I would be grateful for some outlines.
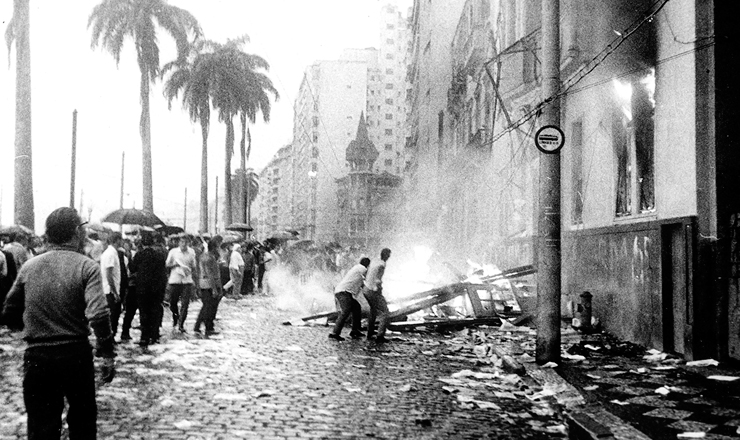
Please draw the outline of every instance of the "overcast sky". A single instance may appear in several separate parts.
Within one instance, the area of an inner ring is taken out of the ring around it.
[[[80,207],[80,191],[84,191],[82,215],[87,216],[90,208],[93,221],[119,206],[122,151],[125,155],[124,206],[141,208],[141,144],[138,130],[140,113],[138,89],[139,73],[132,44],[127,40],[119,67],[109,54],[100,49],[91,50],[87,18],[98,0],[77,0],[69,2],[54,0],[31,0],[31,32],[34,183],[37,231],[42,232],[44,219],[54,208],[68,204],[73,110],[78,109],[76,207]],[[412,0],[170,0],[171,4],[187,9],[199,20],[206,37],[218,41],[247,33],[251,40],[244,50],[264,57],[272,65],[269,74],[282,98],[274,105],[269,125],[259,122],[251,128],[253,144],[250,166],[261,170],[278,149],[291,141],[293,112],[292,107],[305,68],[316,60],[337,58],[344,47],[378,47],[378,14],[382,5],[391,2],[402,6],[405,13]],[[190,200],[197,202],[199,193],[201,136],[199,126],[191,123],[177,101],[169,111],[159,83],[151,89],[151,105],[155,212],[181,224],[185,187]],[[11,51],[10,66],[4,43],[0,67],[0,224],[10,224],[13,220],[13,179],[15,76],[15,50]],[[209,139],[209,189],[212,198],[215,190],[215,175],[219,176],[219,193],[223,195],[224,126],[213,117]],[[161,61],[166,62],[174,57],[174,44],[167,34],[159,33]],[[3,35],[12,13],[12,1],[2,1],[0,5],[1,28]],[[189,215],[198,213],[196,203],[189,205]]]

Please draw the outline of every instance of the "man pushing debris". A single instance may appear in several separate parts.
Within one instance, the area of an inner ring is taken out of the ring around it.
[[[385,270],[387,261],[390,257],[392,251],[388,248],[383,248],[380,254],[380,261],[376,261],[371,264],[368,270],[364,285],[363,293],[370,307],[370,315],[368,321],[368,326],[367,340],[373,339],[376,318],[379,318],[379,325],[377,335],[374,340],[378,343],[387,342],[385,335],[389,317],[389,312],[387,302],[382,291],[382,280]]]
[[[349,335],[354,339],[358,339],[362,337],[361,328],[361,307],[356,298],[360,293],[364,280],[364,276],[370,263],[370,259],[366,257],[362,257],[360,262],[351,268],[340,282],[335,289],[335,297],[341,309],[336,321],[333,331],[328,337],[340,341],[345,340],[340,335],[345,322],[348,317],[352,314],[352,330]]]

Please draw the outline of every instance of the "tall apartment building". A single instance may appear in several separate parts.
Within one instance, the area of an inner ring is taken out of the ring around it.
[[[354,139],[361,116],[366,114],[368,137],[378,148],[380,155],[371,171],[399,176],[403,171],[403,152],[406,136],[406,97],[408,86],[406,72],[407,56],[410,33],[407,22],[396,6],[389,5],[382,7],[379,21],[380,39],[379,48],[346,49],[337,60],[318,61],[306,69],[294,106],[293,142],[290,152],[290,194],[278,195],[278,212],[290,212],[290,221],[283,226],[299,231],[301,237],[321,241],[337,241],[341,243],[349,237],[349,231],[340,230],[339,211],[338,180],[348,175],[350,168],[345,156],[347,145]],[[274,216],[269,206],[259,224]]]
[[[408,120],[409,134],[405,152],[406,161],[404,191],[407,196],[406,211],[407,226],[410,230],[419,231],[423,237],[433,236],[435,231],[440,229],[439,216],[450,208],[442,203],[438,191],[444,184],[438,173],[442,156],[450,144],[449,115],[447,108],[447,92],[452,81],[451,44],[465,0],[448,0],[444,2],[421,0],[414,0],[411,24],[411,46],[408,71],[408,76],[411,86],[407,104],[410,108]]]
[[[258,175],[259,188],[257,197],[253,203],[251,213],[253,232],[256,237],[263,239],[278,231],[290,228],[292,224],[292,187],[293,165],[292,145],[288,145],[279,149],[275,155],[264,169]]]
[[[403,152],[406,138],[408,134],[407,114],[408,110],[406,98],[410,85],[406,74],[410,41],[410,29],[407,20],[396,6],[389,4],[381,8],[379,36],[378,67],[376,74],[370,74],[370,87],[367,108],[367,120],[371,133],[376,135],[373,141],[377,145],[380,154],[374,168],[375,172],[386,172],[400,176],[405,166]]]

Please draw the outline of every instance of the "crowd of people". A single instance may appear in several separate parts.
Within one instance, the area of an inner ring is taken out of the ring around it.
[[[265,273],[283,257],[287,266],[298,264],[295,255],[268,241],[224,240],[223,236],[194,236],[183,233],[168,237],[153,232],[141,231],[132,238],[124,238],[120,232],[90,230],[75,209],[63,207],[53,211],[46,220],[46,234],[39,240],[20,229],[0,236],[0,322],[14,331],[23,329],[26,343],[23,386],[29,438],[59,438],[64,397],[69,405],[67,420],[71,438],[95,438],[96,426],[95,378],[93,356],[101,358],[103,382],[110,382],[115,376],[116,337],[120,325],[120,343],[130,341],[133,320],[138,311],[141,337],[137,344],[145,348],[160,341],[165,311],[170,310],[173,332],[188,333],[185,324],[191,299],[200,299],[203,303],[191,331],[205,337],[217,334],[214,324],[220,300],[227,295],[237,297],[266,291]],[[371,307],[367,337],[379,343],[386,342],[385,333],[388,320],[388,308],[382,292],[382,279],[391,250],[383,249],[378,260],[371,262],[366,256],[348,270],[334,290],[340,313],[330,337],[338,341],[345,340],[340,334],[347,319],[352,316],[351,338],[362,338],[359,295],[363,295]],[[321,252],[310,251],[309,266],[338,273],[354,255],[354,250],[342,251],[335,246],[328,246]],[[88,340],[91,328],[97,340],[94,352]],[[376,317],[380,325],[375,333]]]
[[[196,334],[208,336],[217,334],[213,324],[222,296],[240,297],[266,292],[265,272],[270,262],[277,258],[268,243],[261,243],[251,240],[235,241],[233,234],[226,243],[222,236],[194,236],[183,233],[167,236],[154,232],[143,230],[124,238],[120,232],[90,229],[83,223],[80,229],[83,233],[81,252],[99,265],[103,292],[109,309],[111,330],[115,338],[120,327],[120,341],[131,341],[131,326],[138,311],[141,334],[139,344],[144,347],[159,342],[165,309],[171,312],[173,328],[183,333],[188,333],[184,325],[188,315],[189,304],[192,299],[201,299],[203,305],[192,330]],[[39,239],[21,230],[0,235],[0,309],[21,268],[32,257],[43,254],[54,247],[47,234]]]

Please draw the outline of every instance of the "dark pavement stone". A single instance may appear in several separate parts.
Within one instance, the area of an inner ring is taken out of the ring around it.
[[[166,324],[163,343],[144,351],[132,343],[119,345],[118,375],[111,384],[98,386],[99,438],[154,439],[301,439],[305,438],[448,439],[550,439],[564,436],[547,431],[565,423],[560,407],[546,399],[530,400],[539,387],[527,376],[512,385],[500,377],[489,380],[461,377],[466,394],[444,390],[449,385],[439,380],[461,371],[499,371],[475,358],[471,347],[452,348],[453,335],[427,334],[404,334],[387,344],[377,344],[363,340],[338,342],[328,339],[328,326],[302,327],[280,325],[294,314],[274,308],[271,298],[251,297],[245,300],[223,300],[216,325],[222,334],[209,339],[170,333]],[[25,412],[22,400],[20,366],[22,343],[6,332],[0,336],[0,439],[25,437]],[[187,324],[189,331],[200,304],[194,303]],[[500,397],[513,390],[519,394]],[[132,336],[137,341],[138,330]]]

